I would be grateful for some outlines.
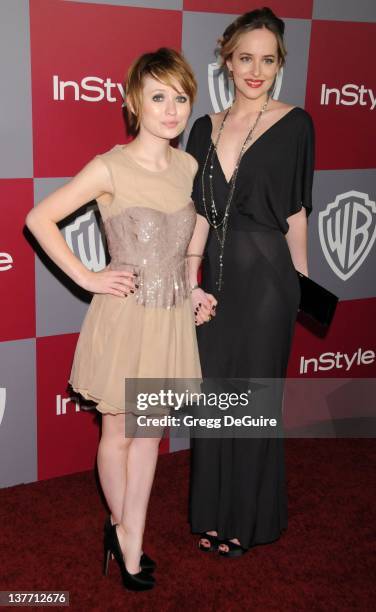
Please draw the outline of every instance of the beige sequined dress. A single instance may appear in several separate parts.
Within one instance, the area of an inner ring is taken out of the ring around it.
[[[195,226],[196,214],[191,198],[194,162],[187,153],[171,148],[171,162],[165,170],[156,172],[147,170],[133,160],[126,146],[118,145],[99,157],[108,169],[112,180],[114,197],[110,205],[99,205],[111,258],[110,268],[116,270],[135,270],[138,274],[138,290],[127,297],[118,297],[108,294],[98,294],[94,296],[83,323],[76,350],[70,380],[71,387],[85,398],[95,401],[100,412],[115,414],[128,411],[125,407],[125,378],[197,378],[201,376],[194,323],[190,300],[185,254]]]

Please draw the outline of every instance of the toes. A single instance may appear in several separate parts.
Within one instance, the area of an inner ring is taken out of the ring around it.
[[[229,552],[229,547],[227,545],[223,544],[222,543],[219,547],[219,551],[220,549],[221,551],[226,553]]]

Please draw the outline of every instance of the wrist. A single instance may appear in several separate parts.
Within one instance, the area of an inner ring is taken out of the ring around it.
[[[190,284],[190,292],[192,295],[192,292],[198,289],[200,289],[200,285],[199,287],[198,283],[193,283],[195,284]]]
[[[188,274],[188,282],[190,287],[194,287],[193,286],[198,284],[198,275],[197,271],[189,271]]]
[[[205,257],[201,254],[193,253],[187,253],[185,257],[188,258],[199,258],[197,259],[201,260]]]
[[[92,272],[82,265],[82,269],[77,270],[73,276],[73,280],[80,286],[85,288],[85,286],[88,282],[89,278],[92,273]]]

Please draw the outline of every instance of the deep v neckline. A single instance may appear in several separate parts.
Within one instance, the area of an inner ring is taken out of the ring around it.
[[[243,159],[252,148],[256,145],[258,141],[263,139],[273,128],[279,124],[288,116],[295,110],[300,107],[295,106],[292,108],[276,121],[266,130],[251,144],[247,148],[244,152],[239,165],[239,170],[242,163]],[[228,181],[217,153],[215,150],[215,156],[222,175],[224,179],[227,186],[229,186],[231,182],[235,169],[235,167]],[[210,133],[210,142],[214,147],[214,143],[212,138],[213,130],[213,124],[210,116],[207,114],[210,124],[211,128]]]

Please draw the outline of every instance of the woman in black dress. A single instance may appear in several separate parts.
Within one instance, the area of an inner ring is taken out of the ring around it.
[[[280,379],[285,377],[300,295],[295,268],[307,275],[306,239],[307,235],[307,217],[311,209],[314,137],[311,117],[303,110],[272,99],[271,94],[278,72],[284,63],[286,53],[283,41],[284,23],[269,9],[259,9],[241,16],[226,29],[220,41],[220,53],[224,67],[234,81],[236,99],[229,111],[199,118],[192,127],[187,148],[200,164],[193,195],[198,214],[195,242],[190,245],[190,277],[198,334],[203,377],[270,378]],[[201,533],[200,550],[218,551],[225,556],[240,556],[252,546],[276,540],[287,526],[287,501],[285,485],[283,439],[277,438],[241,438],[193,439],[192,447],[190,520],[193,533]],[[203,251],[202,284],[197,287],[197,273]],[[218,301],[217,315],[212,319],[212,293]],[[281,405],[275,411],[281,417]]]

